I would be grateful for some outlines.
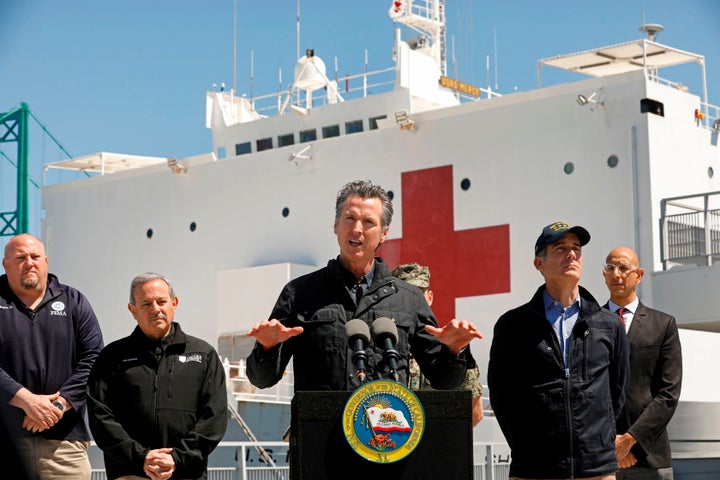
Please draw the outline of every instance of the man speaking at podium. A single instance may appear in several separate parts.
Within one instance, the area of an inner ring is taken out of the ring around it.
[[[369,324],[379,318],[386,317],[394,321],[397,328],[395,351],[399,354],[395,362],[389,362],[381,346],[365,346],[367,358],[366,370],[367,380],[396,377],[401,384],[408,385],[408,360],[411,353],[435,389],[455,389],[463,382],[467,369],[476,366],[467,346],[473,338],[481,338],[480,332],[469,322],[453,320],[441,329],[420,290],[394,277],[382,259],[374,255],[386,238],[393,213],[392,202],[383,188],[368,181],[354,181],[344,186],[337,196],[334,229],[340,248],[340,254],[325,267],[291,281],[283,288],[268,320],[256,324],[246,335],[256,337],[256,345],[247,360],[247,376],[256,387],[267,388],[281,380],[289,360],[293,357],[295,391],[352,390],[363,381],[351,359],[345,326],[352,319],[360,319]]]

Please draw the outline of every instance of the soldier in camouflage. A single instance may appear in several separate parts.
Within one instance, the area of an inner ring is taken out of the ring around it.
[[[398,265],[391,273],[396,277],[404,281],[421,289],[429,306],[433,304],[433,292],[430,288],[430,274],[428,266],[422,266],[416,263],[410,263],[408,264]],[[462,384],[459,388],[470,390],[472,395],[472,421],[474,427],[483,417],[482,394],[482,386],[479,380],[479,369],[476,365],[474,368],[467,370],[466,377]],[[431,384],[422,373],[416,361],[411,356],[409,364],[409,373],[408,386],[413,390],[432,389]]]

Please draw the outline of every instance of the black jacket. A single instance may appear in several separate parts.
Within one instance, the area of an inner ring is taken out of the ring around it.
[[[627,400],[617,423],[618,435],[629,431],[638,442],[631,450],[638,460],[636,466],[655,469],[672,467],[670,442],[666,428],[676,409],[680,397],[682,374],[682,356],[678,330],[674,317],[665,313],[647,307],[639,303],[628,332],[630,347],[630,363],[631,377],[627,392]]]
[[[89,440],[90,436],[84,421],[87,379],[94,362],[103,346],[102,334],[96,317],[87,299],[78,290],[60,283],[55,275],[49,273],[45,296],[35,310],[31,311],[19,300],[9,287],[6,275],[0,276],[0,416],[11,436],[37,436],[57,440]],[[23,410],[8,405],[9,401],[23,386],[35,394],[51,394],[57,391],[74,407],[65,412],[62,419],[50,429],[34,434],[22,429]]]
[[[424,331],[424,325],[437,326],[437,322],[420,289],[394,277],[381,259],[376,257],[373,281],[357,307],[346,288],[339,260],[331,260],[326,267],[291,281],[282,290],[270,317],[280,320],[288,327],[303,326],[303,333],[264,353],[258,343],[247,360],[247,374],[251,382],[259,388],[265,388],[275,384],[281,379],[289,360],[293,357],[295,391],[312,390],[349,390],[355,388],[358,384],[345,330],[346,322],[355,318],[365,320],[370,326],[376,318],[387,317],[394,320],[398,330],[398,380],[407,386],[408,359],[411,352],[435,389],[450,389],[458,387],[464,379],[467,367],[474,367],[474,360],[467,349],[458,359],[432,335]],[[389,378],[389,368],[382,355],[384,350],[371,341],[366,350],[368,380]]]
[[[567,377],[557,337],[545,314],[542,285],[529,303],[503,314],[495,325],[488,370],[488,384],[491,403],[499,424],[511,449],[511,476],[531,478],[582,478],[612,473],[618,469],[615,454],[615,424],[624,403],[626,386],[629,379],[627,336],[616,315],[600,307],[589,293],[580,286],[580,313],[570,338],[568,361],[569,373]]]
[[[92,371],[88,385],[89,424],[96,443],[103,450],[107,475],[111,479],[126,475],[144,476],[143,463],[149,449],[171,447],[176,469],[172,478],[193,479],[206,478],[208,456],[221,440],[226,430],[228,419],[224,368],[214,348],[202,340],[185,334],[177,323],[173,323],[173,332],[161,341],[154,341],[145,336],[138,326],[129,336],[109,344],[101,353]]]

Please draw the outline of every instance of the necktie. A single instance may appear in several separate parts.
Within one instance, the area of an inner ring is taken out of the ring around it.
[[[620,307],[617,311],[618,316],[619,315],[621,322],[622,320],[623,325],[626,325],[626,323],[623,315],[626,310],[624,307]]]
[[[363,293],[362,279],[361,279],[356,286],[355,297],[356,301],[356,305],[358,305],[362,297],[364,292]]]

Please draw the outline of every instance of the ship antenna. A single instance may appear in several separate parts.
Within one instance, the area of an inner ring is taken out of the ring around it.
[[[494,59],[495,81],[495,89],[496,93],[499,89],[498,76],[498,64],[497,41],[497,31],[495,27],[494,30]]]
[[[297,4],[296,25],[296,51],[297,59],[300,59],[300,0],[297,0]]]
[[[645,12],[643,8],[642,15],[642,24],[639,30],[644,33],[646,33],[649,41],[655,41],[656,35],[664,30],[663,26],[659,24],[647,24],[646,21]]]
[[[646,33],[649,41],[655,41],[656,35],[664,30],[663,26],[659,24],[644,24],[638,29],[642,32]]]
[[[234,19],[233,40],[233,92],[237,91],[236,81],[237,71],[237,0],[234,0],[234,10],[233,15]]]

